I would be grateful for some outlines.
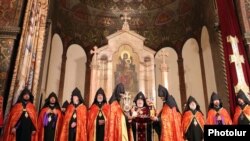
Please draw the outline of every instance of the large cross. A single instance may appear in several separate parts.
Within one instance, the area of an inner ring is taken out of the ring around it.
[[[130,103],[131,105],[131,94],[130,96],[128,91],[125,91],[125,93],[123,97],[123,101],[124,107],[123,106],[124,111],[128,112],[131,108]]]
[[[128,20],[131,20],[131,18],[130,16],[129,18],[127,13],[123,13],[125,14],[121,17],[121,20],[124,20],[124,23],[122,29],[125,30],[130,30],[128,22]]]
[[[165,57],[168,57],[169,55],[169,53],[163,50],[162,50],[159,55],[162,57],[163,64],[167,63],[166,62]]]
[[[92,63],[97,64],[97,58],[99,51],[98,52],[98,48],[99,47],[95,46],[92,48],[94,49],[90,51],[90,53],[95,55],[93,56],[94,58],[94,62]]]
[[[227,38],[227,42],[231,42],[230,43],[232,47],[233,54],[231,55],[230,56],[230,63],[234,63],[235,65],[236,72],[237,76],[238,82],[236,86],[234,86],[235,88],[235,93],[238,93],[240,89],[241,90],[245,93],[248,93],[249,91],[249,87],[246,83],[243,70],[242,65],[244,63],[244,59],[242,55],[240,55],[238,47],[238,41],[237,37],[232,37],[230,34]]]

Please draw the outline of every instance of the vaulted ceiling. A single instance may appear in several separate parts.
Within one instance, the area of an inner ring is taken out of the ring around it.
[[[165,46],[169,46],[176,47],[186,39],[200,34],[203,10],[199,0],[57,0],[54,4],[55,10],[52,19],[56,21],[55,26],[55,32],[58,32],[61,36],[66,44],[77,43],[85,47],[92,47],[95,45],[101,45],[106,44],[106,36],[111,34],[121,29],[123,22],[120,17],[126,12],[132,18],[129,21],[130,29],[145,37],[146,38],[145,45],[150,47],[156,51]]]

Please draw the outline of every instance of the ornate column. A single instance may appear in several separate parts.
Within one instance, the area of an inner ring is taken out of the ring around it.
[[[107,80],[106,89],[107,87],[106,96],[108,100],[111,96],[113,91],[113,84],[112,86],[113,82],[113,69],[112,60],[109,60],[107,63]]]
[[[91,67],[91,77],[90,84],[91,82],[90,89],[90,99],[89,97],[90,104],[94,99],[95,93],[98,88],[97,87],[99,86],[98,75],[98,69],[99,67],[97,59],[98,59],[98,52],[99,54],[98,47],[96,46],[93,48],[94,49],[89,52],[92,54],[94,54],[93,57],[90,67]]]
[[[33,77],[32,89],[32,91],[34,94],[37,102],[39,99],[40,95],[40,94],[38,91],[38,87],[40,72],[42,58],[43,54],[43,50],[45,46],[45,44],[44,44],[46,40],[45,36],[46,32],[47,15],[48,13],[48,1],[46,0],[40,0],[38,4],[39,9],[39,13],[37,18],[39,22],[39,27],[36,32],[37,36],[37,39],[34,44],[35,45],[37,46],[35,53],[36,55],[34,59],[34,72],[32,79]],[[36,103],[40,104],[39,103],[39,102]]]
[[[153,99],[154,105],[156,102],[156,96],[155,81],[155,73],[154,69],[155,71],[154,65],[156,64],[152,63],[155,61],[151,61],[154,59],[152,59],[154,57],[152,57],[148,59],[150,59],[150,60],[145,60],[145,72],[146,76],[145,78],[146,84],[145,82],[146,86],[146,93],[145,93],[147,97]]]
[[[144,60],[145,66],[145,93],[143,94],[147,94],[144,96],[147,96],[151,95],[151,86],[150,88],[151,84],[150,86],[151,82],[152,77],[151,79],[150,66],[151,64],[150,60]]]
[[[166,58],[164,57],[168,57],[168,52],[167,52],[163,50],[162,50],[160,54],[161,57],[162,55],[162,64],[160,65],[161,75],[162,76],[161,79],[161,84],[168,89],[168,67],[166,63]]]
[[[48,0],[42,0],[36,1],[30,0],[32,1],[27,1],[27,5],[25,11],[24,17],[24,21],[22,27],[22,34],[18,46],[18,50],[15,62],[15,66],[13,74],[12,79],[10,90],[8,98],[8,104],[6,110],[6,115],[9,110],[12,104],[16,102],[17,98],[24,87],[27,86],[32,90],[35,99],[34,103],[37,107],[37,99],[38,90],[37,85],[38,87],[38,81],[40,73],[41,60],[44,43],[45,30],[47,17],[48,7]]]
[[[144,94],[146,90],[145,85],[145,81],[146,73],[145,72],[146,68],[144,65],[143,66],[141,62],[139,65],[139,75],[138,73],[139,77],[139,81],[138,79],[139,83],[138,81],[139,85],[139,91],[142,91]]]

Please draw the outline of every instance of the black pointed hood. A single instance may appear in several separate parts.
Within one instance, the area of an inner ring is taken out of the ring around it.
[[[198,104],[198,103],[194,97],[193,96],[189,96],[188,101],[187,99],[187,104],[188,106],[191,102],[195,102],[197,106]]]
[[[67,108],[69,104],[69,102],[67,100],[63,103],[62,108]]]
[[[124,94],[125,93],[125,89],[123,84],[121,83],[120,83],[117,85],[116,86],[109,101],[109,104],[113,103],[111,102],[118,100],[116,101],[120,102],[121,96],[120,94],[123,93]]]
[[[158,91],[158,96],[161,97],[165,97],[166,100],[169,95],[169,92],[168,91],[164,86],[160,85],[159,84]]]
[[[136,100],[137,102],[138,99],[142,99],[144,102],[144,103],[143,107],[147,106],[146,101],[145,95],[141,92],[139,92],[135,97],[133,101],[137,106]]]
[[[159,84],[158,91],[158,96],[161,97],[165,97],[165,102],[163,103],[167,104],[170,108],[176,107],[176,109],[179,113],[180,112],[174,97],[171,95],[170,95],[168,91],[164,86],[160,85]]]
[[[244,102],[246,104],[250,104],[250,101],[247,97],[245,93],[241,90],[240,90],[237,95],[236,97],[237,99],[237,103],[239,106],[238,99],[239,98],[241,98]]]
[[[48,107],[49,107],[50,103],[50,100],[53,96],[55,98],[56,102],[55,101],[55,106],[53,106],[57,109],[60,109],[60,104],[59,104],[57,95],[53,92],[52,91],[46,100],[45,99],[45,103],[43,107],[43,108]]]
[[[189,106],[189,105],[191,102],[195,102],[196,104],[196,110],[202,113],[200,109],[200,106],[196,100],[193,96],[189,96],[189,98],[188,98],[184,112],[189,111],[187,110],[191,110]]]
[[[218,100],[219,100],[220,104],[220,108],[224,106],[223,105],[221,99],[220,99],[218,94],[214,92],[213,92],[210,98],[210,102],[209,109],[214,108],[214,106],[213,101]]]
[[[71,104],[73,104],[73,96],[77,96],[79,99],[79,104],[84,103],[82,104],[86,104],[84,102],[84,98],[83,100],[80,90],[76,87],[72,92],[71,99]]]
[[[23,97],[25,94],[29,94],[30,97],[29,102],[33,103],[34,97],[32,94],[32,92],[26,87],[25,87],[20,94],[16,103],[20,103],[20,102],[24,101]]]
[[[176,109],[179,113],[180,111],[178,107],[177,102],[176,102],[174,97],[171,95],[170,94],[165,102],[165,104],[167,104],[171,109],[175,107],[176,107]]]
[[[96,93],[93,104],[91,105],[96,104],[98,105],[99,101],[98,103],[97,98],[98,94],[101,94],[103,96],[103,100],[102,104],[107,103],[107,101],[105,93],[103,89],[101,88],[99,88]]]

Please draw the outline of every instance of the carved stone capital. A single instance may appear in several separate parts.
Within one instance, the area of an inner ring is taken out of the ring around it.
[[[21,31],[20,27],[0,27],[0,38],[7,38],[16,39],[16,37],[20,32]]]

